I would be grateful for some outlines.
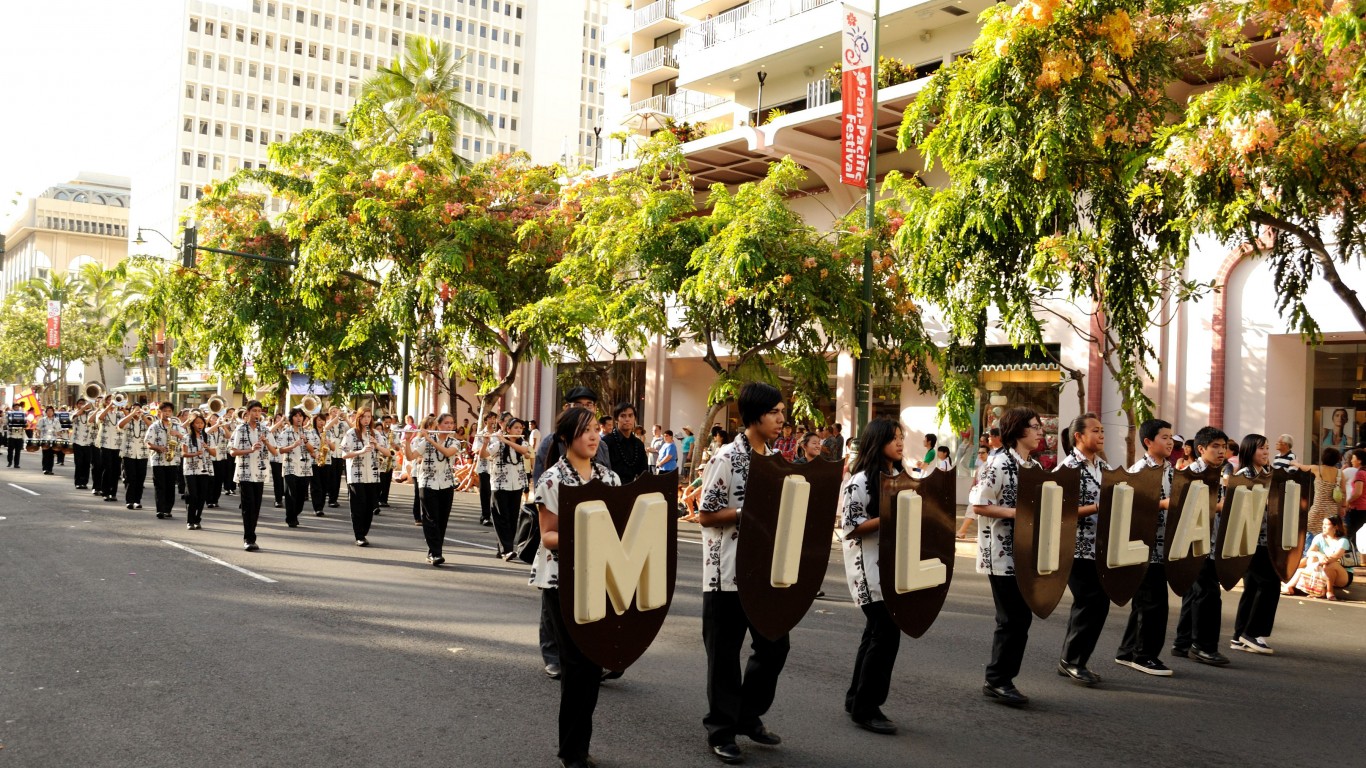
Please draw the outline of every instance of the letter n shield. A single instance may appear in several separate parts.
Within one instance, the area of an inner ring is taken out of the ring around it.
[[[671,603],[677,572],[677,474],[670,473],[661,475],[645,474],[627,486],[615,487],[596,481],[580,486],[562,486],[559,493],[559,587],[561,611],[569,634],[586,658],[607,670],[624,671],[646,651],[662,626]],[[596,613],[602,617],[580,621],[585,612]],[[650,595],[656,596],[661,605],[651,605]]]
[[[1265,475],[1252,479],[1235,474],[1228,477],[1224,497],[1224,507],[1221,513],[1216,542],[1216,572],[1221,586],[1227,591],[1236,586],[1251,565],[1255,552],[1255,546],[1265,512],[1265,507],[1259,510],[1247,529],[1233,530],[1233,523],[1238,521],[1233,513],[1238,497],[1255,498],[1246,495],[1255,488],[1270,488],[1271,478]],[[1244,555],[1226,556],[1240,543],[1234,540],[1243,534],[1249,535],[1253,540]],[[1259,502],[1249,502],[1249,509],[1253,505],[1260,506]],[[1238,489],[1246,489],[1240,494]]]
[[[1020,467],[1018,477],[1016,513],[1014,524],[1014,554],[1015,574],[1022,596],[1035,615],[1042,619],[1048,617],[1056,607],[1065,591],[1072,567],[1076,544],[1077,516],[1080,493],[1080,469],[1064,467],[1052,472],[1043,469]],[[1057,539],[1045,542],[1040,539],[1045,533],[1041,516],[1049,511],[1041,508],[1046,484],[1057,484],[1062,499]],[[1039,556],[1050,544],[1057,555],[1056,568],[1040,569]]]

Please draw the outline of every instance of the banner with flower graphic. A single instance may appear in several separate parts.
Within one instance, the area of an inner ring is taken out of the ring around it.
[[[47,327],[46,342],[48,348],[56,348],[60,346],[60,324],[61,302],[57,301],[48,301]]]
[[[873,37],[875,29],[871,14],[845,3],[844,8],[842,38],[842,73],[841,94],[842,98],[841,183],[864,188],[867,183],[868,160],[874,132],[874,112],[876,100],[876,89],[873,80]]]

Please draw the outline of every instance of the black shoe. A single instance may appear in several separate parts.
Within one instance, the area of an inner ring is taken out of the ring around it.
[[[761,724],[751,731],[743,734],[756,743],[768,746],[775,746],[781,743],[782,739],[776,734],[772,732],[765,726]]]
[[[712,753],[723,762],[729,764],[738,764],[744,761],[743,753],[735,743],[729,743],[711,746]]]
[[[597,764],[589,758],[577,759],[568,761],[561,759],[560,764],[562,768],[594,768]]]
[[[374,516],[379,516],[381,515],[381,511],[377,508],[373,511]]]
[[[339,508],[339,503],[335,502],[337,501],[333,501],[328,503],[328,507],[335,508]]]
[[[491,526],[492,524],[491,519],[481,519],[479,522],[480,525],[485,526]]]
[[[368,541],[363,538],[356,540],[356,546],[361,547],[368,547]]]
[[[544,671],[547,676],[554,680],[560,680],[562,672],[560,664],[549,664],[545,666]]]
[[[108,496],[104,497],[104,502],[112,502],[117,503],[118,499],[113,496]]]
[[[75,489],[80,490],[85,490],[89,487],[86,485],[77,485],[76,484]]]
[[[384,507],[386,508],[390,506],[387,502],[382,501],[377,503],[379,507]]]
[[[1217,651],[1209,652],[1196,648],[1191,648],[1189,658],[1200,663],[1213,666],[1224,666],[1230,664],[1229,659],[1225,657]]]
[[[897,726],[880,713],[867,718],[853,718],[853,722],[859,727],[874,733],[885,735],[891,735],[897,733]]]
[[[187,523],[187,530],[195,530],[196,526],[192,523]]]
[[[126,504],[126,509],[131,510],[134,508],[134,504],[130,502]],[[159,513],[157,517],[160,517]]]
[[[1128,657],[1117,657],[1115,660],[1117,664],[1131,668],[1149,675],[1167,677],[1172,676],[1172,670],[1156,658]]]
[[[244,543],[244,551],[254,552],[259,550],[259,547],[256,543],[253,542],[249,543]]]
[[[600,681],[604,681],[620,679],[624,674],[624,670],[618,671],[604,669],[601,674]]]
[[[292,528],[298,528],[300,524],[296,521],[292,522],[287,522],[287,527]]]
[[[1173,646],[1170,652],[1174,657],[1189,658],[1189,648],[1182,648]]]
[[[982,688],[984,695],[1008,706],[1019,707],[1028,704],[1029,698],[1023,694],[1012,684],[1001,686],[993,686],[986,683]]]
[[[1096,674],[1083,665],[1077,665],[1069,664],[1063,661],[1059,661],[1057,671],[1060,676],[1068,677],[1079,684],[1086,686],[1093,686],[1101,682],[1100,676]]]
[[[141,504],[139,503],[134,503],[132,507],[133,509],[138,510],[142,509],[143,508]]]
[[[279,501],[275,501],[274,504],[274,508],[283,508],[283,504]]]
[[[315,516],[322,517],[326,515],[323,511],[319,510],[314,512]]]
[[[445,563],[444,557],[436,556],[430,561],[433,566],[439,567]]]

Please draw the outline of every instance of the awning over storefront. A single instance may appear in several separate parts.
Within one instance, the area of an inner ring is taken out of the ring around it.
[[[332,392],[332,383],[311,379],[307,374],[290,373],[289,395],[294,396],[312,395],[319,396],[330,396]]]

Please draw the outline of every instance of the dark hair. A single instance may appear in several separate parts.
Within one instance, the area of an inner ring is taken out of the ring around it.
[[[863,471],[872,483],[884,469],[885,456],[883,456],[884,448],[895,439],[902,426],[899,423],[887,417],[881,417],[871,420],[861,435],[859,449],[856,460],[849,470],[851,476]],[[904,470],[899,461],[892,465],[898,471]]]
[[[511,464],[515,462],[516,458],[515,453],[509,445],[505,444],[502,447],[501,458],[500,460],[502,464]],[[525,432],[525,422],[517,418],[511,417],[504,426],[504,431],[509,431],[514,426],[518,424],[522,424]]]
[[[771,410],[782,402],[781,392],[775,387],[769,384],[761,382],[752,382],[745,385],[740,391],[737,401],[743,425],[747,428],[757,423]]]
[[[1357,449],[1352,452],[1352,456],[1356,457],[1359,463],[1366,467],[1366,450],[1361,449]]]
[[[1337,515],[1331,515],[1325,519],[1333,525],[1335,535],[1340,538],[1345,535],[1344,527],[1342,518]]]
[[[673,435],[674,437],[674,432],[671,430],[664,430],[664,435],[672,437]]]
[[[1148,443],[1156,440],[1162,429],[1172,429],[1172,424],[1164,420],[1158,419],[1149,419],[1141,424],[1139,428],[1139,436],[1142,445],[1146,448]]]
[[[1003,447],[1013,449],[1022,438],[1034,419],[1039,417],[1033,409],[1025,407],[1015,407],[1007,410],[1002,414],[999,425],[1001,439]]]
[[[925,435],[925,440],[929,445],[929,447],[934,448],[938,445],[938,440],[937,435],[933,433],[930,433]]]
[[[1342,461],[1342,454],[1336,447],[1327,447],[1322,450],[1321,463],[1327,466],[1336,466]]]
[[[842,422],[836,422],[832,425],[835,432],[842,433]]]
[[[1247,435],[1242,439],[1239,450],[1239,468],[1254,471],[1254,461],[1255,453],[1262,447],[1267,445],[1267,438],[1259,434],[1252,433]]]
[[[296,415],[305,417],[307,420],[307,415],[301,407],[293,407],[288,414],[288,420],[292,426],[293,420]]]
[[[1086,412],[1079,415],[1073,419],[1068,428],[1064,430],[1063,436],[1063,444],[1069,446],[1075,445],[1075,437],[1079,434],[1085,431],[1088,421],[1094,419],[1099,421],[1099,416],[1092,412]]]
[[[613,416],[605,415],[598,418],[599,425],[605,425],[610,422],[614,420]]]
[[[556,427],[546,460],[546,469],[557,463],[561,457],[567,453],[568,447],[577,437],[587,431],[595,423],[594,412],[587,408],[580,406],[572,406],[561,413],[556,423]]]
[[[250,400],[245,407],[248,412],[253,408],[264,408],[263,404],[258,400]]]
[[[947,458],[950,456],[950,452],[948,446],[941,445],[936,448],[937,454],[941,455]]]
[[[619,418],[622,413],[627,410],[631,410],[635,415],[635,406],[629,402],[622,402],[617,404],[612,413],[613,418]]]
[[[1216,440],[1223,441],[1228,439],[1227,435],[1215,426],[1206,426],[1197,431],[1193,439],[1196,451],[1198,452]]]
[[[993,427],[987,433],[989,437],[993,436],[999,438],[1001,437],[1001,429],[998,427]]]

